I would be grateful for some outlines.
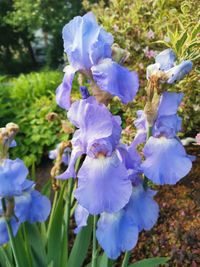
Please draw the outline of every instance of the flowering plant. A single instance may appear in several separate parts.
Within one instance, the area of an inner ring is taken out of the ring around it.
[[[109,104],[113,97],[118,97],[124,105],[133,100],[139,88],[139,81],[137,73],[129,70],[123,66],[129,54],[113,42],[113,37],[98,25],[93,14],[90,12],[82,17],[76,17],[63,28],[64,49],[70,63],[64,69],[64,76],[63,81],[56,91],[56,100],[59,106],[67,111],[67,117],[76,129],[71,139],[62,142],[48,155],[56,161],[51,171],[53,194],[50,195],[50,186],[48,182],[43,191],[46,195],[53,198],[53,202],[50,217],[47,222],[35,227],[29,223],[42,222],[46,220],[50,212],[50,202],[47,197],[34,190],[34,182],[25,179],[28,172],[21,159],[12,160],[8,159],[8,150],[14,141],[14,136],[18,129],[16,125],[10,123],[0,130],[0,180],[1,216],[0,227],[2,235],[0,241],[2,245],[10,239],[16,266],[83,266],[92,237],[92,259],[88,266],[112,266],[121,253],[126,252],[122,262],[123,267],[128,266],[130,252],[136,245],[141,231],[148,231],[156,224],[159,214],[159,207],[154,198],[156,191],[151,189],[152,183],[159,185],[169,184],[174,185],[189,172],[192,166],[193,157],[187,154],[177,135],[181,128],[181,119],[176,112],[184,94],[166,91],[165,85],[174,83],[184,78],[192,70],[192,62],[188,60],[177,63],[175,54],[171,49],[167,49],[155,56],[155,64],[147,66],[146,106],[137,112],[138,117],[135,122],[137,133],[130,145],[124,144],[121,139],[121,118],[112,114],[109,109]],[[76,73],[79,75],[80,90],[82,98],[72,103],[70,96]],[[72,214],[75,218],[76,226],[73,232],[77,235],[70,253],[69,230]],[[155,258],[141,262],[142,266],[155,266],[166,262],[169,258]],[[14,237],[17,233],[19,226],[26,221],[30,222],[23,225],[17,236],[25,246],[20,250],[17,246]],[[62,172],[62,163],[68,167]],[[4,255],[7,261],[12,261],[10,257]]]

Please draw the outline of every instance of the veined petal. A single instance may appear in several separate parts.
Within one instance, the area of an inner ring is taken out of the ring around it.
[[[56,101],[58,105],[62,108],[67,110],[69,109],[71,104],[70,100],[70,96],[72,87],[72,85],[75,73],[75,69],[69,65],[64,68],[65,74],[62,82],[59,86],[56,91]]]
[[[138,91],[139,85],[138,75],[134,72],[133,71],[129,71],[127,68],[123,67],[110,59],[104,59],[96,65],[91,68],[93,78],[101,90],[103,90],[109,93],[114,96],[118,96],[124,104],[126,104],[131,101],[132,101]]]
[[[100,218],[98,222],[97,227],[96,236],[99,243],[104,250],[108,258],[115,259],[123,252],[128,251],[134,248],[137,242],[138,238],[138,228],[136,224],[135,226],[129,218],[125,213],[123,209],[121,211],[112,214],[106,213],[101,214]]]
[[[184,148],[180,142],[176,138],[168,139],[164,137],[158,138],[150,137],[144,147],[144,151],[145,159],[141,166],[143,170],[145,176],[147,176],[150,180],[156,184],[175,184],[189,172],[192,166],[191,160],[187,155]]]
[[[131,187],[131,183],[128,179],[128,173],[123,163],[118,158],[115,153],[110,157],[106,157],[92,158],[87,155],[82,166],[79,171],[78,176],[78,187],[75,192],[75,196],[79,203],[85,208],[92,214],[97,214],[101,213],[105,211],[110,213],[115,212],[119,210],[124,207],[129,200],[132,191]]]

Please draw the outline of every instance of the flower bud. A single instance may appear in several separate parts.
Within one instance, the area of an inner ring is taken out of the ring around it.
[[[115,43],[115,44],[112,45],[112,56],[113,60],[120,64],[122,64],[129,58],[130,54],[129,52],[124,49],[120,48],[119,45]]]

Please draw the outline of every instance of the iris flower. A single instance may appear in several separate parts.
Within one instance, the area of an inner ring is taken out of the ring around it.
[[[91,81],[96,83],[101,90],[108,93],[113,96],[118,96],[124,104],[132,101],[139,87],[139,83],[137,74],[120,65],[112,60],[112,51],[111,47],[113,43],[113,38],[111,34],[106,32],[102,27],[98,25],[95,16],[90,12],[82,16],[78,16],[72,19],[69,23],[64,26],[63,30],[64,50],[68,57],[69,65],[65,67],[64,71],[65,73],[63,81],[56,91],[56,99],[59,106],[68,110],[70,106],[70,95],[73,81],[76,72],[79,72],[83,74]]]
[[[117,116],[113,116],[103,104],[99,104],[93,96],[76,102],[74,102],[68,112],[68,119],[78,128],[76,131],[72,140],[73,149],[68,168],[64,173],[56,178],[67,179],[71,177],[76,177],[74,166],[77,158],[84,154],[85,158],[77,175],[78,179],[78,186],[74,194],[80,205],[87,209],[90,214],[98,214],[104,212],[115,212],[121,209],[128,202],[131,195],[131,182],[128,170],[124,163],[120,158],[117,148],[120,143],[121,131],[121,119]]]
[[[155,64],[149,65],[147,68],[147,79],[148,79],[153,75],[157,75],[159,74],[161,82],[167,82],[165,83],[171,84],[184,78],[191,70],[193,65],[191,61],[189,60],[185,60],[180,63],[181,64],[176,64],[176,58],[175,54],[172,49],[167,49],[159,53],[155,58]]]
[[[22,160],[18,159],[14,160],[4,159],[0,166],[0,244],[3,244],[9,241],[9,239],[6,224],[6,218],[4,217],[4,213],[2,205],[2,201],[3,197],[5,200],[6,208],[9,204],[9,201],[13,201],[14,205],[13,211],[11,211],[9,221],[13,231],[13,234],[16,235],[19,227],[22,222],[28,221],[31,223],[37,222],[41,222],[46,220],[50,212],[50,202],[48,198],[42,195],[36,190],[34,188],[34,183],[26,178],[28,171]]]
[[[191,158],[186,152],[180,141],[176,135],[181,128],[181,119],[177,114],[177,110],[180,103],[182,99],[183,95],[182,93],[164,92],[160,100],[157,115],[152,131],[152,136],[147,141],[144,147],[144,153],[145,159],[141,166],[142,170],[147,177],[156,184],[175,184],[189,172],[192,166]],[[147,133],[147,124],[144,113],[141,111],[137,112],[139,116],[135,123],[136,127],[138,128],[138,132],[134,141],[132,141],[136,144],[143,143],[146,141]]]

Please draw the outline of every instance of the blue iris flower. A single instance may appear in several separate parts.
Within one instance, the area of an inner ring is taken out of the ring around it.
[[[88,210],[89,214],[99,214],[103,212],[116,212],[123,208],[128,202],[131,195],[131,187],[130,167],[123,161],[119,151],[123,149],[120,145],[121,131],[121,119],[117,116],[113,116],[103,104],[99,104],[93,96],[86,99],[74,102],[68,112],[68,119],[78,128],[74,134],[72,141],[73,148],[68,168],[65,172],[56,178],[67,179],[71,177],[76,177],[74,166],[77,159],[81,155],[86,155],[82,165],[77,175],[78,179],[78,186],[74,193],[76,198],[81,206]]]
[[[181,118],[177,114],[177,110],[180,103],[182,99],[183,95],[182,93],[164,92],[160,99],[160,103],[158,108],[157,117],[154,123],[152,131],[152,137],[146,140],[147,136],[147,124],[144,112],[139,110],[138,115],[138,119],[136,119],[135,124],[138,130],[138,132],[133,142],[135,145],[146,142],[144,149],[144,153],[145,159],[141,166],[142,170],[147,177],[156,184],[175,184],[182,178],[189,173],[192,166],[191,158],[186,152],[180,141],[176,135],[181,128]]]
[[[98,25],[95,16],[90,12],[82,17],[78,16],[76,17],[63,27],[63,31],[64,49],[66,54],[67,54],[70,65],[66,66],[64,70],[65,73],[62,84],[57,88],[56,95],[56,99],[59,106],[65,109],[69,109],[70,105],[70,95],[73,81],[76,71],[86,75],[89,80],[96,82],[100,89],[114,96],[118,96],[124,104],[132,101],[139,87],[139,83],[137,74],[121,66],[112,60],[112,51],[111,47],[113,43],[113,38],[111,34],[106,32],[102,27]]]
[[[9,199],[13,199],[14,207],[13,214],[10,214],[11,217],[9,219],[14,235],[16,235],[19,227],[21,223],[27,221],[31,223],[37,222],[41,222],[46,220],[50,212],[51,205],[49,199],[41,194],[36,190],[34,190],[34,183],[26,178],[28,171],[22,160],[18,159],[14,160],[6,159],[1,162],[0,169],[0,234],[0,244],[3,244],[9,241],[9,240],[4,213],[2,206],[2,200],[4,197],[6,206],[8,205]]]
[[[166,82],[169,84],[171,84],[184,78],[191,70],[193,65],[191,61],[189,60],[185,60],[180,63],[181,64],[176,65],[175,63],[176,57],[172,49],[167,49],[158,54],[155,58],[155,62],[157,63],[148,66],[147,69],[147,79],[148,79],[153,75],[162,74],[160,78],[161,82]]]

